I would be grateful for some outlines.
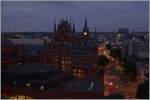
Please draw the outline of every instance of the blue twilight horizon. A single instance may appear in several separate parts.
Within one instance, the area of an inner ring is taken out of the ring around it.
[[[82,31],[83,26],[84,24],[85,16],[87,16],[89,29],[92,31],[96,28],[97,31],[105,32],[116,31],[120,28],[129,28],[131,32],[132,31],[149,31],[149,2],[147,1],[2,1],[1,4],[1,31],[4,32],[53,32],[53,28],[54,18],[55,17],[57,24],[60,19],[66,19],[70,20],[70,18],[75,21],[76,29],[76,31]]]

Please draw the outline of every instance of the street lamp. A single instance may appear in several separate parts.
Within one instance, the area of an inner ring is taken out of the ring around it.
[[[86,36],[87,34],[87,32],[82,33]]]

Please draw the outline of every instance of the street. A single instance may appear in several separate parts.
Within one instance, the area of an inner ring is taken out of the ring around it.
[[[121,65],[122,62],[119,62],[119,60],[115,59],[111,56],[110,55],[110,51],[106,49],[106,44],[103,43],[103,44],[98,47],[99,55],[104,55],[109,59],[109,63],[105,66],[104,84],[105,88],[104,91],[104,95],[107,96],[111,94],[119,94],[123,95],[126,99],[131,99],[136,98],[136,94],[137,86],[144,81],[143,80],[141,77],[141,73],[140,75],[139,71],[136,77],[136,80],[134,81],[130,81],[129,83],[128,79],[126,83],[124,83],[124,82],[120,80],[125,75],[123,71],[123,69]]]

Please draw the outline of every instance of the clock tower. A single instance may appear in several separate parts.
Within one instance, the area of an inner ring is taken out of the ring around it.
[[[87,25],[87,17],[85,17],[85,21],[82,33],[83,36],[85,37],[89,36],[89,29]]]

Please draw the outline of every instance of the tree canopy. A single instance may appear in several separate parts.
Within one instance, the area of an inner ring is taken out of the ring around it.
[[[137,90],[136,95],[138,99],[148,99],[149,97],[149,80],[146,80],[144,83],[139,85]]]
[[[106,44],[106,48],[107,50],[111,50],[112,48],[111,43],[107,43],[109,44]]]
[[[109,61],[107,57],[103,55],[102,55],[100,56],[99,57],[99,66],[103,68],[104,67],[109,63]]]
[[[113,57],[114,58],[121,58],[121,49],[119,48],[112,48],[111,50],[111,54]]]
[[[136,70],[137,66],[135,62],[131,61],[130,59],[126,57],[127,58],[124,58],[122,59],[124,63],[123,65],[124,71],[127,75],[132,76],[136,75]]]

